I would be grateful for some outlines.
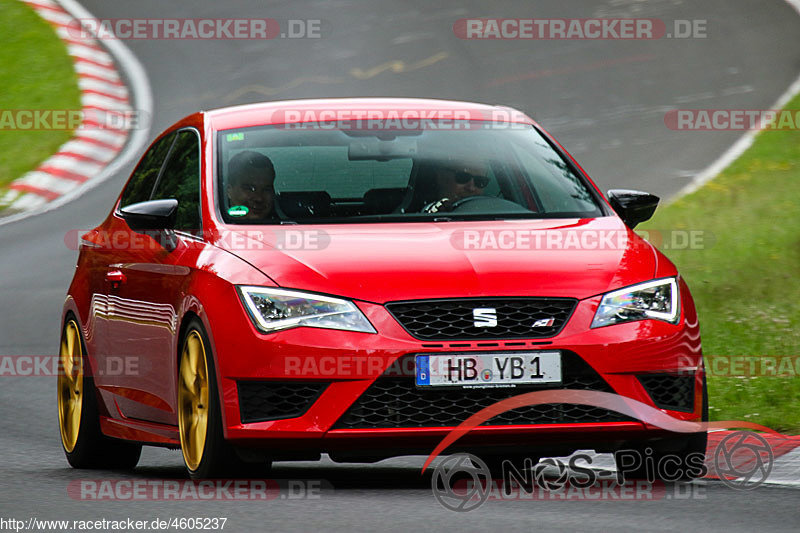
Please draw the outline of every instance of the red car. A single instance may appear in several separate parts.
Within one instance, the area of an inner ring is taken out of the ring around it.
[[[631,230],[654,213],[659,198],[636,191],[601,192],[569,154],[533,120],[513,109],[468,103],[417,99],[330,99],[264,103],[196,113],[172,125],[147,149],[103,223],[81,236],[77,268],[64,305],[58,402],[62,442],[69,463],[74,467],[135,467],[143,444],[181,449],[188,473],[195,478],[251,473],[275,460],[310,460],[327,453],[335,461],[371,462],[398,455],[427,454],[456,426],[484,407],[534,389],[600,390],[639,400],[682,420],[704,420],[707,402],[697,314],[688,288],[669,259]],[[676,435],[606,409],[563,403],[515,409],[496,416],[457,441],[449,450],[468,450],[490,461],[506,456],[563,455],[580,448],[604,451],[650,446],[655,454],[704,452],[706,433]]]

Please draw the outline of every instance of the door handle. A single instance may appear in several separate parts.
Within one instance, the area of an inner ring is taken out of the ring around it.
[[[123,283],[127,282],[127,277],[119,270],[112,270],[107,272],[105,277],[106,281],[111,283],[112,288],[116,289]]]

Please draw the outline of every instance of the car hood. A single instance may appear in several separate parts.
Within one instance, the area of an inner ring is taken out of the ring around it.
[[[378,303],[412,299],[488,296],[544,296],[585,298],[651,278],[656,270],[657,255],[653,247],[630,230],[616,216],[591,219],[558,219],[450,222],[365,224],[302,226],[227,226],[217,245],[240,257],[267,275],[279,286],[331,294]]]

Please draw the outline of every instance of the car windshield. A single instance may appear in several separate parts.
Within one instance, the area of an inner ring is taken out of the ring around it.
[[[535,128],[531,125],[467,121],[454,128],[419,130],[350,130],[309,123],[222,130],[217,137],[217,177],[220,213],[227,223],[241,224],[396,222],[470,220],[494,220],[512,218],[590,218],[604,215],[598,200],[590,186]]]

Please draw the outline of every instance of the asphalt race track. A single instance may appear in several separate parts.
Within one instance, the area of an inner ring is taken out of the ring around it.
[[[784,0],[641,0],[496,2],[441,2],[360,2],[344,0],[273,3],[237,0],[222,2],[90,0],[82,4],[98,18],[261,17],[321,20],[321,38],[260,41],[126,40],[150,76],[155,106],[150,138],[181,117],[197,110],[263,100],[332,96],[420,96],[507,104],[525,111],[550,130],[603,188],[637,188],[669,198],[724,152],[741,134],[736,132],[711,133],[670,131],[662,121],[665,111],[672,108],[769,109],[800,72],[800,16]],[[67,491],[70,482],[85,479],[184,479],[180,452],[146,449],[134,475],[69,470],[59,443],[54,378],[0,377],[0,515],[5,517],[59,519],[227,517],[226,531],[295,530],[397,530],[422,529],[501,530],[796,531],[800,510],[799,490],[763,486],[751,492],[734,491],[714,482],[700,482],[694,498],[639,502],[492,502],[471,513],[446,512],[431,495],[430,473],[420,476],[420,458],[405,458],[368,465],[339,465],[332,463],[277,463],[275,479],[323,480],[319,499],[279,498],[269,502],[96,502],[75,500]],[[123,172],[60,209],[0,227],[0,355],[54,354],[57,350],[61,307],[77,256],[62,240],[69,229],[92,228],[106,215],[130,171],[130,164]],[[641,17],[708,20],[707,39],[636,41],[464,41],[453,36],[453,21],[470,16],[535,17],[540,18]]]

